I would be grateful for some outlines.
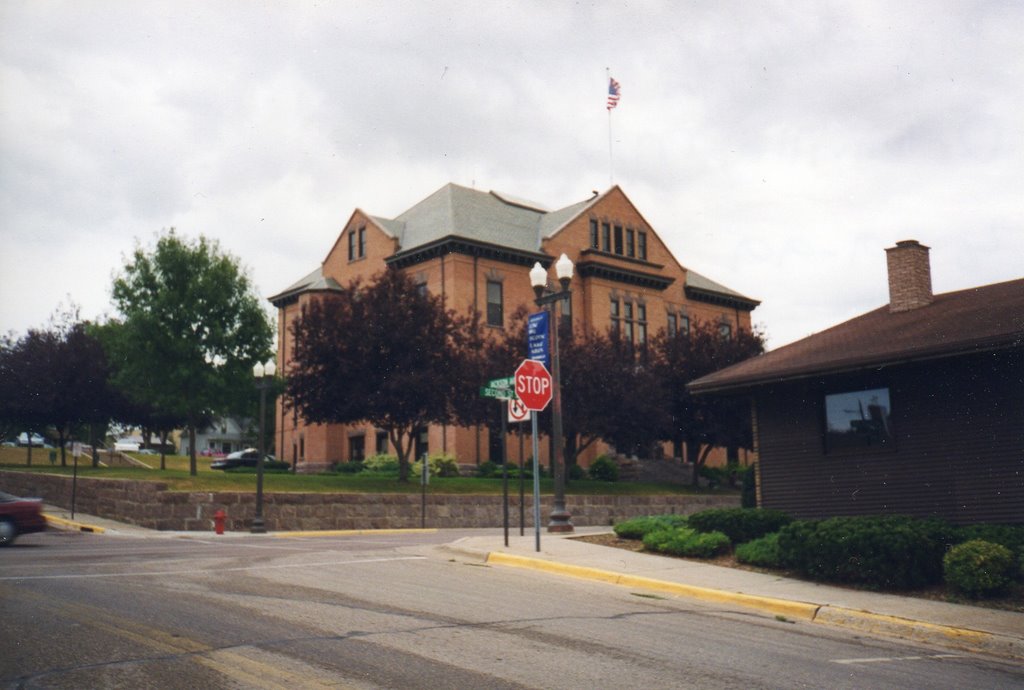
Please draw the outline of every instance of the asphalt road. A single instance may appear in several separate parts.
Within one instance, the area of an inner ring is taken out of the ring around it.
[[[413,534],[303,538],[255,537],[132,537],[51,532],[26,536],[0,554],[0,687],[19,688],[779,688],[1007,688],[1024,686],[1024,669],[1010,663],[746,613],[675,598],[664,598],[615,586],[468,562],[435,547],[466,533]]]

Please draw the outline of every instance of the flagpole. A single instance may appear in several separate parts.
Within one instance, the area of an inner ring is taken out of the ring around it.
[[[608,132],[609,154],[609,185],[610,187],[614,185],[613,167],[613,148],[612,125],[612,112],[611,108],[608,108]],[[610,68],[606,68],[606,83],[610,84],[611,79],[610,74]]]

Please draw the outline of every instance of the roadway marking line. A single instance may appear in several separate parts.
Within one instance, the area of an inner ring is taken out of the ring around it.
[[[143,577],[187,574],[236,572],[281,569],[305,568],[327,566],[350,565],[399,561],[420,560],[427,560],[426,556],[404,556],[400,557],[389,557],[307,563],[267,565],[257,565],[253,566],[197,569],[196,568],[177,570],[110,573],[47,575],[2,576],[0,581],[51,580],[74,579],[92,579],[126,577]]]
[[[938,655],[894,657],[881,657],[853,659],[833,659],[831,663],[846,664],[858,664],[881,663],[938,659],[953,658],[964,658],[964,655],[950,654],[936,654]]]

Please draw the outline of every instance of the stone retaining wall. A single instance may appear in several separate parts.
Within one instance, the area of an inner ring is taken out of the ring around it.
[[[213,513],[222,508],[227,515],[226,530],[248,530],[255,511],[255,494],[247,492],[169,492],[166,482],[78,478],[75,504],[78,512],[160,530],[213,530]],[[420,528],[421,524],[421,495],[411,494],[264,493],[264,512],[268,531],[346,529]],[[567,507],[576,526],[610,525],[625,518],[653,514],[687,514],[713,507],[739,507],[739,496],[666,494],[649,496],[566,496]],[[500,527],[503,523],[501,495],[443,495],[427,495],[425,525],[434,528]],[[40,497],[50,504],[70,509],[72,485],[70,477],[0,470],[0,489],[14,495]],[[510,524],[518,528],[518,495],[510,496]],[[550,510],[551,496],[542,496],[541,514],[545,523]],[[532,497],[526,496],[526,525],[532,528]]]

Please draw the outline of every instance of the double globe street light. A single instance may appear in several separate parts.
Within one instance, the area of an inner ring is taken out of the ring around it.
[[[544,295],[547,282],[547,272],[538,261],[529,272],[530,279],[535,295],[535,304],[539,307],[547,305],[550,313],[551,363],[551,373],[553,381],[552,402],[552,431],[554,483],[555,493],[553,507],[549,520],[548,532],[574,532],[570,513],[566,510],[565,497],[565,487],[566,467],[564,453],[558,335],[558,317],[556,305],[563,300],[571,301],[571,291],[569,287],[574,271],[574,264],[563,252],[555,265],[556,275],[561,287],[560,291]]]
[[[257,362],[253,367],[253,375],[257,382],[257,387],[260,391],[260,405],[258,430],[257,489],[255,514],[251,528],[251,533],[267,533],[263,515],[263,484],[265,455],[264,448],[264,426],[266,402],[266,391],[273,386],[276,370],[276,363],[272,357],[265,364]]]

